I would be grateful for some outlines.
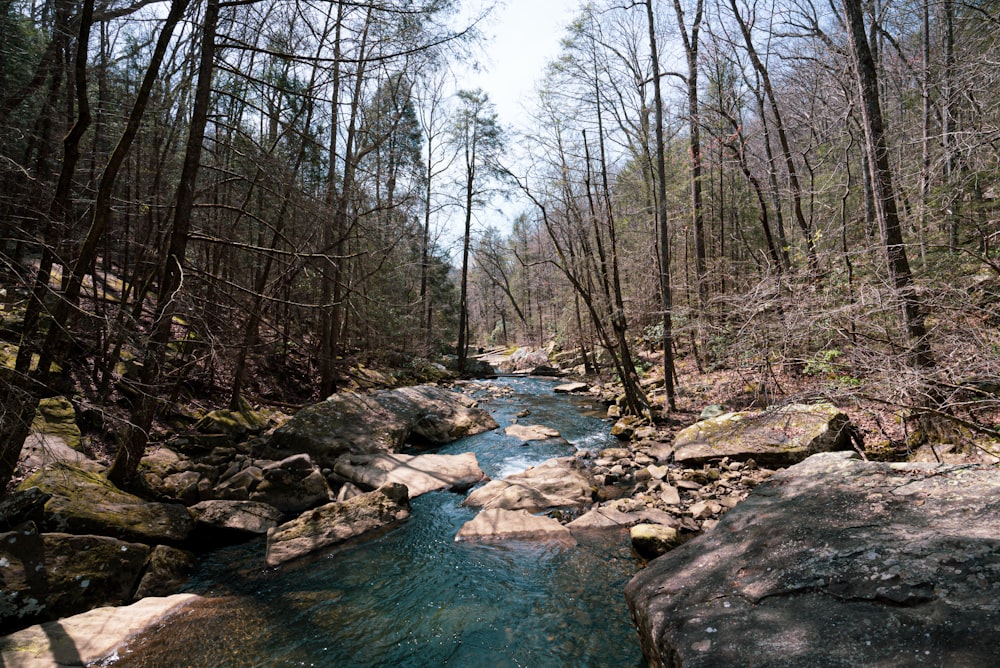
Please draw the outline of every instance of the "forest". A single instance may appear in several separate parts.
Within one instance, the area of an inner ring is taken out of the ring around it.
[[[110,480],[128,485],[162,415],[177,405],[298,407],[339,390],[364,365],[420,374],[438,362],[464,373],[477,349],[535,346],[584,373],[618,379],[626,412],[662,421],[697,400],[697,388],[723,370],[747,405],[766,406],[810,392],[899,419],[869,434],[891,450],[931,439],[976,447],[1000,434],[1000,4],[992,0],[643,0],[581,2],[556,57],[538,77],[530,132],[512,130],[482,90],[463,88],[458,66],[477,57],[491,9],[472,10],[455,0],[1,0],[0,22],[0,490],[10,485],[39,400],[70,394],[83,422],[111,451]],[[516,213],[497,225],[486,222],[500,200]]]

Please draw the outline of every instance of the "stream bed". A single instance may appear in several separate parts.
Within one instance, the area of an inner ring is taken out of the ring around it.
[[[451,666],[474,667],[557,666],[635,668],[644,665],[635,630],[630,621],[622,592],[638,567],[625,532],[610,532],[589,538],[571,548],[529,542],[455,543],[454,534],[476,513],[460,505],[465,495],[435,491],[412,500],[412,515],[408,523],[383,535],[275,569],[265,569],[263,540],[220,550],[207,556],[187,591],[211,596],[136,639],[109,665],[165,667],[286,666]],[[443,453],[474,452],[487,476],[499,478],[579,449],[595,452],[614,443],[596,405],[584,398],[553,394],[553,381],[529,378],[502,378],[490,383],[511,389],[508,395],[484,402],[501,429],[460,440],[439,450]],[[557,428],[570,444],[541,442],[526,445],[502,432],[524,409],[532,413],[518,421]]]

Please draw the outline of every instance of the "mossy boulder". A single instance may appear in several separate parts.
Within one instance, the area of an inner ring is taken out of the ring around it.
[[[0,535],[0,580],[4,584],[0,593],[0,634],[29,624],[79,613],[99,606],[124,604],[130,600],[144,568],[150,549],[147,545],[101,536],[58,533],[39,533],[32,524]]]
[[[675,439],[675,461],[688,467],[699,466],[710,461],[727,457],[732,461],[744,461],[751,459],[766,467],[785,467],[793,465],[816,453],[851,449],[849,418],[831,403],[809,404],[794,404],[758,412],[734,412],[703,420],[681,431]]]
[[[55,463],[43,467],[21,483],[19,490],[35,486],[52,496],[44,506],[44,522],[46,530],[80,534],[95,534],[154,544],[163,543],[183,543],[194,526],[193,518],[183,505],[148,502],[138,497],[120,490],[99,474],[64,463]]]
[[[396,483],[389,483],[375,491],[359,495],[342,502],[333,502],[307,512],[294,520],[269,530],[267,536],[266,562],[268,566],[275,566],[313,552],[334,546],[366,533],[394,525],[408,518],[410,514],[409,501],[406,486]]]
[[[631,543],[636,552],[645,559],[652,559],[666,553],[678,544],[679,534],[676,528],[659,524],[642,523],[631,527],[630,532]]]
[[[239,410],[212,410],[196,422],[195,429],[203,434],[220,434],[238,438],[263,431],[268,425],[268,416],[264,413],[253,409],[244,399]]]
[[[167,596],[178,591],[181,587],[197,569],[197,561],[192,553],[165,545],[156,545],[150,552],[144,566],[144,571],[136,589],[133,599],[139,599],[151,596]]]
[[[40,399],[32,425],[33,432],[61,438],[66,445],[75,450],[80,450],[82,442],[80,430],[76,422],[76,412],[70,401],[63,396]]]

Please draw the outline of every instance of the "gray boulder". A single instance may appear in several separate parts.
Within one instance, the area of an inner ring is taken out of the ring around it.
[[[272,434],[271,442],[274,446],[310,454],[322,467],[331,467],[338,458],[350,454],[371,454],[397,451],[410,439],[439,445],[498,427],[488,412],[473,406],[474,402],[464,395],[430,385],[385,390],[369,395],[346,392],[335,394],[324,401],[301,410]]]
[[[548,460],[523,472],[509,476],[502,480],[494,480],[479,488],[472,491],[462,505],[487,509],[500,508],[510,510],[521,509],[534,512],[550,509],[579,507],[591,503],[596,483],[575,457],[568,457]]]
[[[189,508],[199,527],[209,529],[220,529],[249,534],[265,534],[271,528],[277,526],[283,514],[277,509],[267,504],[253,501],[225,500],[207,500],[194,505]]]
[[[867,463],[851,458],[851,453],[817,454],[763,482],[744,502],[726,514],[714,529],[655,560],[636,575],[626,588],[626,597],[649,665],[694,668],[749,665],[773,667],[885,666],[918,665],[986,667],[1000,665],[1000,648],[994,640],[1000,623],[1000,525],[995,503],[1000,496],[1000,475],[989,466]]]
[[[761,465],[769,467],[788,467],[815,453],[851,449],[848,417],[832,404],[821,403],[811,405],[793,404],[761,412],[742,412],[728,413],[699,422],[681,431],[675,439],[675,461],[689,467],[698,466],[711,460],[727,457],[734,461],[753,459]]]
[[[466,490],[483,479],[484,475],[473,452],[454,455],[428,454],[421,455],[387,454],[347,456],[338,460],[333,471],[352,483],[371,488],[376,488],[390,482],[406,485],[410,499],[431,491],[446,489]]]
[[[37,486],[41,491],[53,495],[44,505],[44,524],[47,531],[81,534],[95,534],[146,543],[183,543],[195,524],[184,505],[149,502],[120,490],[101,475],[63,463],[55,463],[44,467],[21,483],[19,490]]]
[[[407,491],[404,485],[390,483],[372,492],[354,497],[342,502],[333,502],[307,512],[294,520],[269,530],[267,536],[266,562],[268,566],[275,566],[313,552],[333,546],[368,532],[394,525],[408,518],[410,513]]]

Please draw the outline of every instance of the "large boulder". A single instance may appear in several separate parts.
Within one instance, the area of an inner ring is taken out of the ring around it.
[[[41,491],[53,495],[44,505],[44,523],[46,530],[78,534],[96,534],[145,543],[183,543],[195,524],[187,509],[181,504],[152,503],[118,489],[101,475],[63,463],[55,463],[44,467],[22,482],[19,490],[37,486]]]
[[[800,667],[928,665],[932,666],[1000,666],[1000,646],[994,641],[1000,624],[1000,517],[996,510],[1000,478],[995,468],[981,465],[895,464],[861,462],[848,453],[819,454],[768,479],[708,532],[651,562],[626,587],[626,597],[649,665],[694,668],[747,665]]]
[[[266,562],[268,566],[275,566],[310,553],[333,546],[368,532],[391,526],[408,518],[410,513],[407,491],[404,485],[390,483],[374,491],[354,497],[342,502],[333,502],[307,512],[294,520],[269,530],[267,536]]]
[[[568,545],[575,545],[576,541],[569,530],[556,520],[545,516],[536,516],[524,510],[508,510],[500,508],[482,510],[474,518],[463,525],[455,536],[456,541],[491,540],[510,540],[514,539],[554,541]]]
[[[595,486],[594,480],[574,456],[548,460],[537,466],[499,480],[492,481],[470,493],[462,505],[487,509],[500,508],[510,510],[523,509],[533,513],[549,509],[578,507],[591,503]]]
[[[3,585],[0,595],[0,632],[9,631],[36,622],[55,619],[105,605],[128,603],[143,572],[151,548],[143,544],[127,542],[104,536],[82,536],[59,533],[40,534],[31,524],[0,535],[0,581]]]
[[[851,449],[848,417],[832,404],[822,403],[809,405],[794,404],[759,412],[742,412],[728,413],[701,421],[681,431],[675,439],[675,461],[689,467],[699,466],[710,461],[728,457],[733,461],[753,459],[761,465],[774,468],[791,466],[816,453]]]
[[[397,451],[410,440],[436,444],[441,444],[493,429],[498,426],[487,412],[474,406],[472,401],[464,395],[431,385],[425,385],[378,392],[369,396],[348,392],[335,394],[326,400],[303,409],[272,434],[271,442],[274,446],[310,454],[322,467],[331,467],[338,458],[350,454],[371,454]]]
[[[125,607],[102,607],[63,619],[29,627],[0,639],[0,665],[21,668],[51,668],[55,666],[97,665],[101,660],[113,656],[132,637],[160,623],[183,607],[201,598],[193,594],[176,594],[165,598],[147,598]]]
[[[466,490],[483,479],[484,475],[473,452],[454,455],[428,454],[419,455],[387,454],[358,455],[341,458],[334,466],[334,472],[351,482],[364,487],[375,488],[391,482],[406,485],[410,499],[431,491],[446,489]]]

